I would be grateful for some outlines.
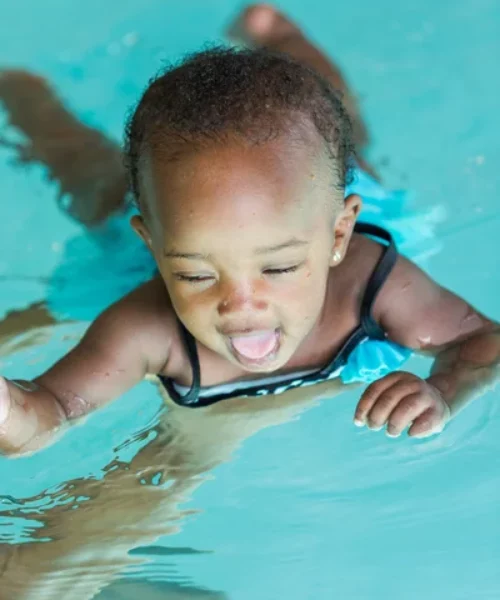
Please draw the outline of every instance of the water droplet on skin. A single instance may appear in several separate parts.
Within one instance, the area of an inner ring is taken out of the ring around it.
[[[11,382],[19,388],[27,392],[34,392],[38,390],[39,386],[33,382],[29,381],[12,380]]]
[[[66,405],[66,413],[69,418],[77,418],[82,416],[89,412],[91,405],[84,399],[68,391],[63,395],[70,398]]]
[[[431,336],[419,336],[417,339],[418,342],[421,348],[423,348],[430,345],[431,343]]]
[[[480,316],[474,311],[470,309],[466,316],[462,320],[460,327],[461,332],[465,333],[473,331],[476,329],[480,328],[482,324],[482,320]]]

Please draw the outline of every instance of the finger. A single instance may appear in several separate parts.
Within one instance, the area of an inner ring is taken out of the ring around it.
[[[370,428],[376,430],[380,430],[387,422],[390,416],[402,399],[419,392],[420,384],[416,381],[405,379],[397,382],[383,392],[378,398],[366,416],[367,423]]]
[[[445,422],[443,418],[431,407],[415,419],[408,432],[411,437],[420,438],[424,438],[441,432],[444,428]]]
[[[359,426],[365,425],[367,415],[379,397],[384,392],[401,379],[401,372],[394,372],[374,382],[367,387],[362,396],[356,408],[354,419],[355,424]]]
[[[432,405],[432,400],[428,395],[417,392],[403,398],[390,415],[388,421],[387,432],[389,436],[397,437],[418,417],[424,413]]]

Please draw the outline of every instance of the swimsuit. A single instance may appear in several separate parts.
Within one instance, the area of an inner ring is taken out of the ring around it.
[[[228,398],[279,394],[291,389],[314,384],[340,377],[344,383],[359,381],[367,382],[377,379],[398,367],[410,356],[411,351],[387,340],[385,333],[372,317],[372,308],[377,295],[395,264],[398,254],[391,234],[377,226],[365,223],[358,223],[355,227],[355,232],[381,239],[386,243],[382,254],[368,282],[362,299],[359,323],[343,343],[340,349],[324,367],[319,369],[261,378],[257,380],[233,382],[207,387],[200,386],[200,366],[195,339],[178,319],[178,323],[192,369],[193,382],[190,388],[177,384],[173,379],[163,376],[159,378],[172,400],[181,405],[192,407],[204,407]]]

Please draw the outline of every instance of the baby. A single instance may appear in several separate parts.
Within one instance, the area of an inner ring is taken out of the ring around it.
[[[323,76],[285,54],[261,47],[245,49],[220,48],[199,52],[157,77],[144,93],[127,127],[126,156],[131,188],[140,212],[130,221],[156,261],[157,275],[107,309],[93,323],[80,343],[54,366],[33,381],[0,381],[0,447],[6,454],[31,451],[43,445],[64,422],[83,415],[116,398],[150,374],[156,376],[176,403],[197,408],[230,398],[280,394],[297,387],[341,378],[343,382],[371,381],[355,410],[354,423],[376,429],[386,426],[388,436],[398,436],[408,427],[410,436],[423,437],[439,432],[464,404],[498,376],[500,341],[498,325],[474,310],[467,302],[439,286],[414,264],[398,254],[392,236],[382,228],[357,220],[363,204],[355,185],[366,177],[356,166],[351,122],[338,94]],[[430,375],[426,380],[398,369],[413,350],[436,355]]]

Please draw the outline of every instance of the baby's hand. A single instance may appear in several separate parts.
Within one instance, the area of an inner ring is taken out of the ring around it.
[[[35,450],[47,444],[49,440],[54,439],[55,432],[65,421],[66,417],[62,408],[51,394],[33,382],[27,381],[8,381],[0,375],[0,454],[16,455]]]
[[[354,421],[357,426],[367,425],[371,430],[380,430],[387,423],[387,435],[391,437],[397,437],[409,426],[409,436],[420,438],[441,432],[450,418],[450,409],[438,390],[426,381],[408,372],[394,372],[372,383],[365,391],[356,409]]]

